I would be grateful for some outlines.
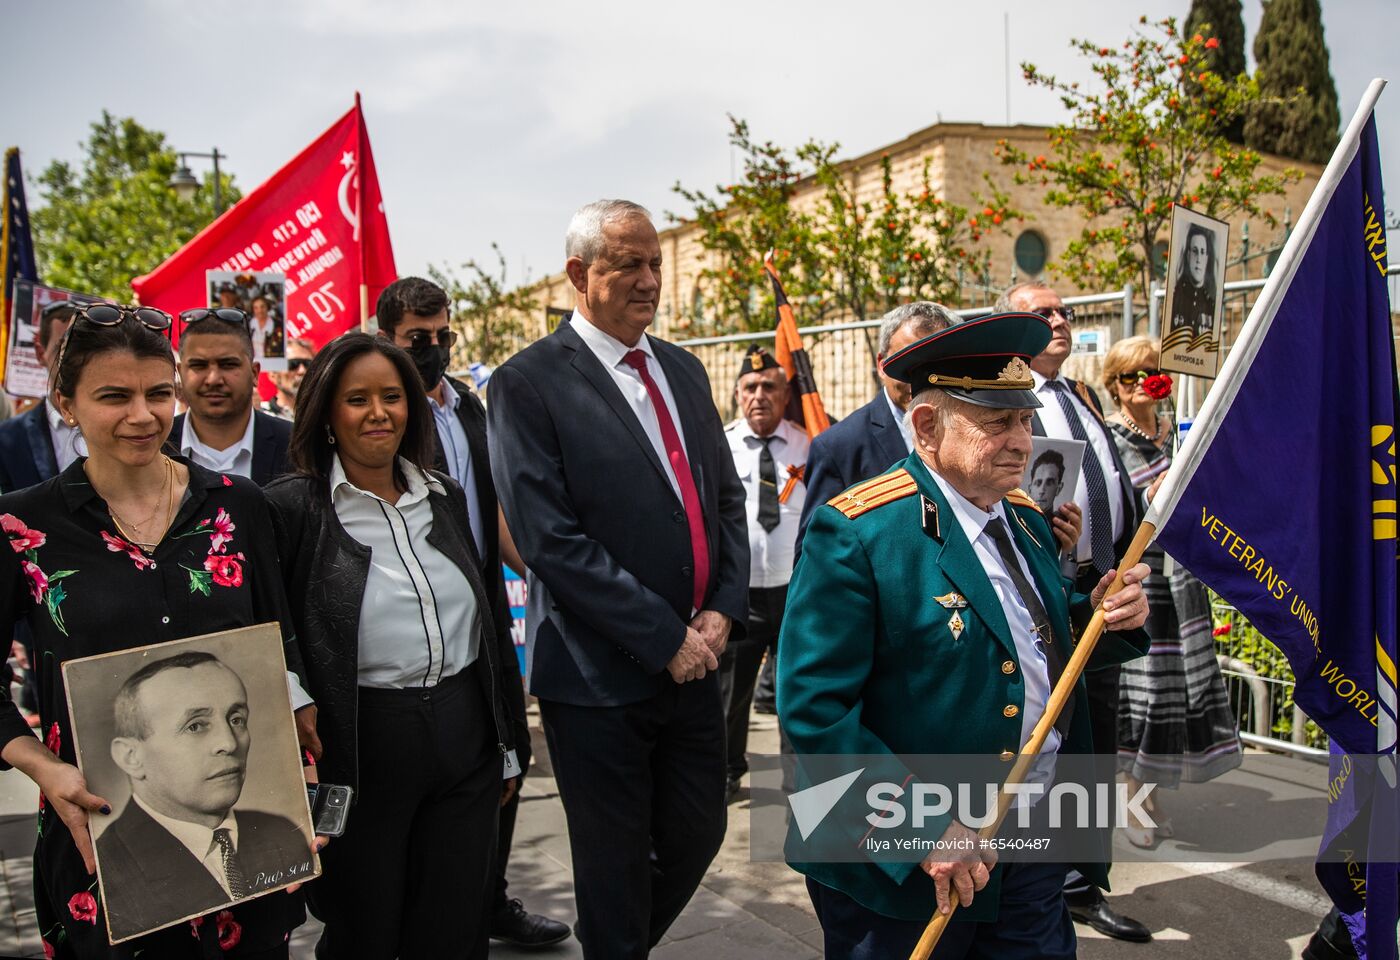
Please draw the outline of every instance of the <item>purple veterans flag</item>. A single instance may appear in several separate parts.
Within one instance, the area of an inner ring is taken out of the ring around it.
[[[1388,294],[1384,208],[1373,106],[1385,82],[1373,81],[1317,186],[1145,520],[1157,526],[1157,544],[1234,606],[1286,654],[1296,676],[1295,700],[1330,736],[1334,750],[1333,788],[1318,877],[1346,918],[1361,957],[1396,959],[1396,668],[1397,580],[1396,433],[1400,404]]]

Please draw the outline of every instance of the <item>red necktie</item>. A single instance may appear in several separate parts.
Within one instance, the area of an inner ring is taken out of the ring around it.
[[[707,592],[709,571],[709,546],[697,489],[678,433],[658,386],[647,370],[647,355],[642,350],[633,350],[624,355],[623,361],[638,371],[656,414],[667,456],[679,487],[690,534],[694,573],[693,590],[693,605],[696,610],[701,610]]]

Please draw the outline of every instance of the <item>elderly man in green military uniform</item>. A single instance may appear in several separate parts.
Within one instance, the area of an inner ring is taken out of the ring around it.
[[[1030,498],[1016,488],[1030,454],[1032,410],[1039,406],[1027,364],[1050,340],[1050,326],[1035,314],[1005,314],[961,323],[916,342],[886,359],[884,372],[912,385],[913,454],[890,472],[846,490],[814,513],[791,585],[779,647],[778,716],[798,755],[982,754],[1010,761],[1026,742],[1073,650],[1072,623],[1082,628],[1112,583],[1112,571],[1085,597],[1062,578],[1052,528]],[[934,953],[935,958],[1066,958],[1075,956],[1075,933],[1061,891],[1065,865],[1023,862],[996,864],[994,852],[977,853],[977,843],[963,860],[937,851],[920,861],[798,862],[824,930],[826,957],[859,960],[908,956],[934,911],[948,911],[950,885],[962,903]],[[1149,643],[1141,629],[1148,610],[1140,584],[1149,569],[1142,563],[1124,572],[1125,588],[1104,602],[1106,630],[1089,669],[1141,656]],[[1083,680],[1042,748],[1042,753],[1091,753]],[[975,837],[975,831],[952,819],[942,837],[946,842]],[[1103,866],[1075,865],[1102,886],[1108,885]]]

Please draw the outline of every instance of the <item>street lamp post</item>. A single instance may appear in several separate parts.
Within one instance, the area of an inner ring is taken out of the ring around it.
[[[199,187],[199,183],[190,170],[186,162],[189,157],[211,159],[213,163],[213,199],[216,218],[223,213],[219,161],[227,156],[214,147],[211,153],[191,152],[179,152],[180,165],[168,184],[182,200],[188,201],[193,198]]]

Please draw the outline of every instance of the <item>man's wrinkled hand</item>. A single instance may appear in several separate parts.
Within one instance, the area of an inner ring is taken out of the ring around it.
[[[1139,628],[1145,623],[1148,612],[1148,603],[1141,584],[1150,574],[1150,569],[1146,563],[1140,563],[1124,572],[1124,588],[1106,600],[1102,599],[1116,577],[1116,570],[1110,570],[1103,576],[1091,595],[1092,604],[1096,607],[1103,602],[1105,629],[1123,631]]]
[[[727,615],[712,610],[702,610],[690,621],[690,627],[700,634],[711,651],[717,659],[723,654],[730,633],[732,622]]]
[[[997,857],[995,850],[980,850],[979,833],[954,820],[942,835],[940,849],[930,854],[919,866],[934,880],[937,909],[943,915],[951,914],[950,887],[957,890],[959,903],[965,907],[972,904],[975,892],[986,886]]]
[[[682,683],[703,678],[707,672],[718,669],[718,659],[699,632],[688,627],[682,644],[667,665],[667,669],[676,683]]]

